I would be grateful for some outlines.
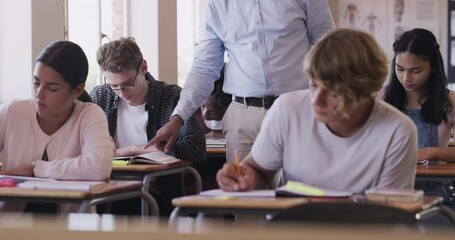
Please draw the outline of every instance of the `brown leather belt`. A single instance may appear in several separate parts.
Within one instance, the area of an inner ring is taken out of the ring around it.
[[[269,96],[260,98],[254,97],[239,97],[235,96],[234,99],[236,102],[244,104],[248,106],[261,107],[267,109],[269,109],[277,98],[276,96]]]

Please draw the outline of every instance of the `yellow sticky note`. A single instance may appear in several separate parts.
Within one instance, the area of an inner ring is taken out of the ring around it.
[[[128,165],[128,161],[122,160],[113,160],[113,166],[124,166]]]
[[[302,194],[303,195],[320,196],[324,196],[324,190],[322,189],[307,185],[303,183],[299,182],[292,181],[288,181],[286,185],[286,188],[289,190],[297,192]]]
[[[230,200],[238,198],[235,196],[217,196],[215,197],[214,198],[214,199],[221,200]]]

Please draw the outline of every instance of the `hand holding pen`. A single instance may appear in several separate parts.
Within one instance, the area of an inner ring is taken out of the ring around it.
[[[246,165],[240,164],[240,155],[236,149],[235,154],[235,163],[228,163],[224,164],[223,168],[218,171],[217,176],[217,181],[220,188],[225,191],[247,191],[253,189],[253,174],[251,169]]]

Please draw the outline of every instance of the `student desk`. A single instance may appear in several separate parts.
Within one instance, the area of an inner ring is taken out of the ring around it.
[[[137,164],[121,166],[113,166],[111,175],[111,179],[119,179],[132,178],[139,179],[143,182],[142,187],[143,192],[148,192],[150,184],[156,177],[179,173],[189,173],[193,176],[195,181],[196,193],[202,192],[202,182],[201,177],[198,172],[192,167],[190,162],[186,160],[182,160],[171,164],[163,165],[141,164]],[[142,198],[141,205],[142,212],[148,212],[148,206]]]
[[[217,148],[207,147],[207,156],[210,157],[222,157],[226,158],[226,148]]]
[[[105,187],[98,189],[89,191],[67,190],[55,190],[33,189],[21,189],[16,187],[10,188],[0,188],[0,201],[10,201],[33,202],[64,203],[73,203],[80,204],[79,212],[81,213],[88,212],[90,207],[103,203],[116,201],[139,197],[141,197],[144,202],[146,201],[151,207],[151,211],[152,215],[158,215],[159,212],[157,204],[154,198],[148,193],[142,190],[143,183],[136,181],[108,181]],[[150,213],[147,211],[142,211],[142,215],[145,216]]]
[[[212,197],[193,195],[173,199],[172,203],[174,204],[175,208],[171,215],[169,220],[170,224],[176,224],[178,216],[183,216],[187,214],[194,213],[224,214],[251,215],[265,216],[271,214],[275,214],[280,211],[291,207],[310,202],[316,202],[320,201],[329,202],[350,202],[363,201],[366,199],[362,196],[356,196],[344,198],[335,198],[295,197],[283,197],[261,198],[235,198],[226,200],[222,200]],[[442,204],[443,198],[438,196],[426,196],[421,200],[414,203],[393,202],[383,203],[387,205],[399,208],[412,213],[424,213],[432,208]]]
[[[416,181],[455,181],[455,164],[453,163],[448,163],[440,161],[436,163],[430,163],[427,165],[419,165],[417,166],[416,175]]]

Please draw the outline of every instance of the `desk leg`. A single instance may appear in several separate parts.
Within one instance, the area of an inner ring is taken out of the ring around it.
[[[169,218],[168,224],[169,224],[170,229],[174,229],[176,228],[178,223],[178,219],[181,214],[181,210],[180,207],[175,207],[171,214]]]
[[[79,209],[79,213],[84,213],[88,212],[91,206],[94,206],[99,204],[106,203],[134,198],[140,197],[143,204],[148,207],[142,209],[142,216],[148,216],[149,214],[148,208],[150,205],[152,216],[159,216],[159,211],[158,206],[155,199],[148,192],[141,190],[139,191],[120,193],[92,199],[82,201]]]
[[[181,173],[188,172],[192,174],[195,180],[197,193],[201,192],[202,190],[202,182],[201,177],[197,170],[190,166],[185,166],[185,167],[154,172],[148,174],[144,176],[143,181],[143,191],[148,192],[151,181],[158,177],[177,173]],[[142,198],[141,205],[142,212],[148,212],[148,206],[144,201]]]
[[[202,190],[202,180],[200,175],[198,171],[194,168],[190,166],[187,166],[185,169],[186,172],[188,172],[193,175],[195,181],[196,187],[196,194],[199,194]]]

